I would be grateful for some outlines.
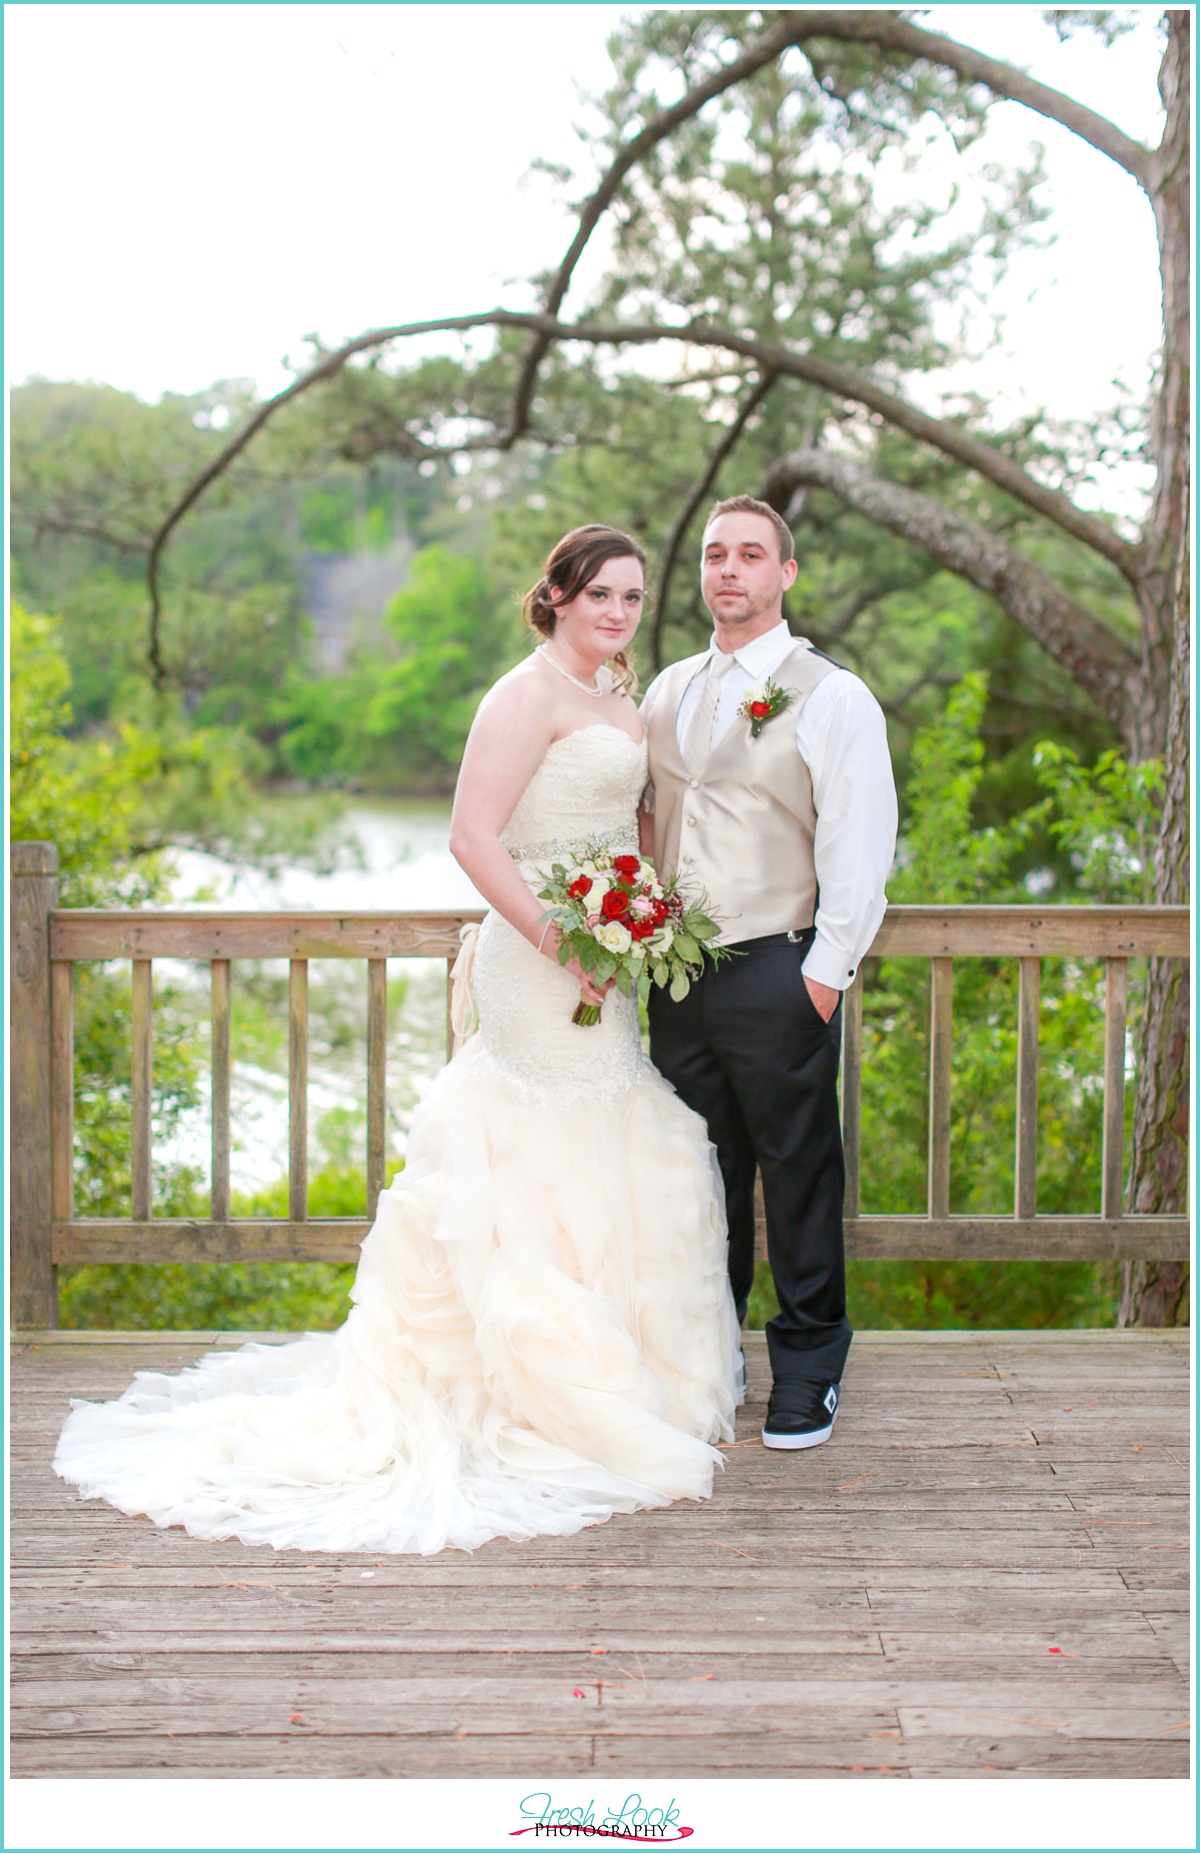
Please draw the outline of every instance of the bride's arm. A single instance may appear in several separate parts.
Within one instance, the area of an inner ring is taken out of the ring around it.
[[[496,686],[482,701],[468,737],[455,794],[450,833],[450,851],[489,905],[541,952],[557,962],[558,933],[543,917],[545,907],[523,880],[499,836],[554,738],[554,712],[519,672]],[[587,1001],[602,1002],[602,994],[592,988],[573,959],[566,968],[578,977]]]

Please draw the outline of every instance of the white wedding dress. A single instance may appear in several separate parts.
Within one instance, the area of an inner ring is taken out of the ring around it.
[[[611,992],[595,1028],[570,1023],[579,987],[496,914],[487,914],[475,945],[473,988],[481,1027],[436,1079],[412,1122],[406,1166],[383,1195],[362,1251],[347,1322],[336,1333],[209,1356],[177,1375],[143,1371],[117,1401],[74,1404],[56,1451],[55,1470],[84,1494],[196,1536],[316,1551],[424,1552],[575,1531],[613,1515],[709,1494],[719,1441],[731,1439],[739,1336],[726,1271],[726,1233],[719,1175],[703,1121],[682,1103],[641,1052],[635,1004]],[[645,750],[612,725],[594,724],[554,743],[519,801],[503,839],[535,892],[551,855],[601,838],[614,850],[636,849],[635,809],[646,778]]]

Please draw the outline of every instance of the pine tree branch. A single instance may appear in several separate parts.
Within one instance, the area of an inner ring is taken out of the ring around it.
[[[779,15],[775,24],[747,47],[743,54],[689,89],[677,103],[653,116],[640,132],[621,148],[598,186],[581,207],[576,232],[543,300],[543,314],[557,318],[577,266],[598,223],[617,195],[628,173],[675,130],[698,113],[707,103],[777,59],[787,49],[798,42],[797,21],[805,16],[789,12]],[[510,449],[527,430],[532,397],[540,365],[552,345],[552,337],[540,332],[528,348],[516,386],[508,427],[493,444],[500,449]]]
[[[1154,151],[1125,133],[1107,118],[1009,64],[921,26],[893,11],[848,10],[839,12],[797,12],[791,15],[799,30],[797,43],[811,36],[874,45],[947,67],[966,82],[983,84],[995,95],[1022,103],[1043,116],[1055,120],[1129,172],[1149,194],[1153,183]]]
[[[958,514],[932,498],[877,477],[851,458],[813,448],[794,451],[774,465],[768,476],[767,499],[782,507],[800,484],[816,486],[833,493],[859,513],[924,550],[936,563],[968,580],[990,596],[1071,675],[1124,735],[1137,699],[1138,662],[1132,650],[1029,559],[978,524]]]
[[[646,345],[670,340],[740,353],[770,373],[798,378],[876,411],[893,424],[965,464],[1114,563],[1132,585],[1138,583],[1141,555],[1100,518],[1075,506],[1066,496],[1036,481],[1018,463],[953,421],[932,417],[852,369],[729,329],[702,323],[603,325],[561,323],[541,314],[496,310],[374,329],[341,347],[260,407],[176,502],[152,539],[146,571],[151,604],[151,661],[160,687],[158,641],[161,606],[159,567],[164,547],[176,525],[278,411],[316,385],[335,376],[354,356],[399,340],[434,332],[464,332],[487,326],[533,329],[556,341],[582,341],[592,345]],[[496,448],[495,436],[471,440],[452,448],[458,452]]]
[[[656,672],[662,669],[662,639],[665,626],[670,584],[686,532],[701,504],[710,493],[721,468],[740,440],[751,417],[767,396],[775,382],[774,374],[765,373],[743,402],[720,444],[714,449],[704,473],[688,496],[673,527],[663,554],[652,633],[652,655]]]

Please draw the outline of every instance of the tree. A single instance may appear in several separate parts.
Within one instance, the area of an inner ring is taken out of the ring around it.
[[[896,534],[994,599],[1105,714],[1135,760],[1166,754],[1166,794],[1156,864],[1156,900],[1182,900],[1187,888],[1188,566],[1186,555],[1189,432],[1190,14],[1169,9],[1160,84],[1166,117],[1160,145],[1147,148],[1097,113],[1012,66],[919,25],[898,11],[793,10],[760,16],[685,14],[663,22],[664,44],[674,33],[673,102],[664,103],[652,79],[631,91],[612,135],[609,165],[579,209],[573,238],[559,266],[543,280],[541,308],[529,313],[498,310],[372,330],[327,355],[277,397],[256,409],[170,508],[149,545],[150,654],[159,675],[162,552],[181,520],[277,412],[366,356],[417,333],[495,328],[498,347],[481,368],[454,373],[457,402],[432,417],[397,381],[392,397],[393,443],[407,455],[438,463],[448,454],[506,453],[537,429],[537,394],[554,348],[626,350],[679,342],[689,359],[707,353],[758,382],[795,381],[812,390],[826,410],[848,409],[849,458],[811,429],[773,461],[766,486],[782,507],[817,489]],[[1155,214],[1161,260],[1165,332],[1150,433],[1156,480],[1148,518],[1134,540],[1044,476],[1020,434],[991,434],[958,415],[933,416],[904,395],[901,368],[882,356],[823,353],[815,340],[729,316],[730,301],[698,299],[681,319],[592,315],[564,320],[562,311],[581,256],[604,213],[636,200],[636,175],[680,150],[679,176],[702,154],[701,113],[766,72],[790,74],[796,53],[811,97],[819,90],[856,123],[868,119],[899,136],[922,94],[956,126],[971,125],[974,93],[1009,98],[1062,125],[1135,178]],[[1188,986],[1180,967],[1161,961],[1152,970],[1142,1031],[1130,1194],[1141,1209],[1180,1210],[1185,1172],[1179,1100],[1186,1091]],[[877,473],[864,438],[873,419],[960,467],[989,492],[973,513]],[[1042,558],[1055,534],[1120,576],[1136,611],[1131,637],[1096,613]],[[1128,1315],[1133,1318],[1152,1281],[1130,1276]],[[1110,15],[1077,15],[1104,30]],[[745,401],[732,418],[749,426]]]

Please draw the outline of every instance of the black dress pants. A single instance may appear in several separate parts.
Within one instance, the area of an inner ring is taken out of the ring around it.
[[[762,1176],[769,1259],[781,1310],[765,1328],[774,1378],[840,1382],[853,1333],[846,1317],[843,1232],[844,1164],[836,1088],[841,1036],[841,1004],[827,1025],[813,1003],[800,969],[814,937],[811,929],[791,940],[784,934],[743,942],[737,956],[705,970],[681,1003],[654,987],[649,1002],[652,1059],[686,1104],[704,1117],[717,1152],[726,1192],[731,1283],[739,1319],[744,1319],[754,1273],[754,1181],[756,1165]]]

